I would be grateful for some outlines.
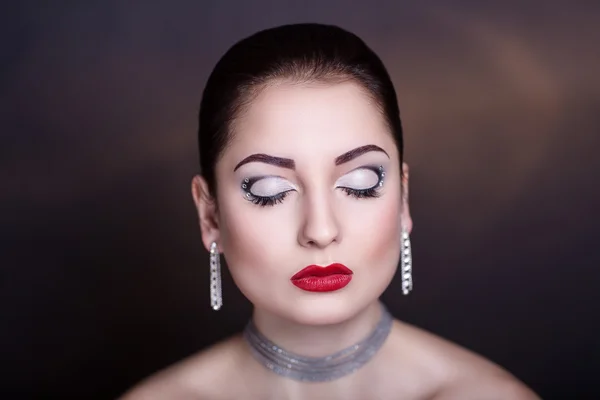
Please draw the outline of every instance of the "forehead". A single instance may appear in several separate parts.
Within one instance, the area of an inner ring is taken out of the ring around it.
[[[332,85],[319,84],[309,85],[279,84],[265,88],[253,101],[235,124],[235,135],[227,151],[230,162],[253,153],[263,153],[292,158],[301,164],[303,158],[314,158],[320,156],[332,158],[350,149],[367,144],[376,144],[392,153],[395,147],[391,134],[379,109],[364,91],[356,83],[346,82]]]

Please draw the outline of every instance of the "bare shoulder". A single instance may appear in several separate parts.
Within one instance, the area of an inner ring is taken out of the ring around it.
[[[191,399],[205,399],[210,400],[223,398],[223,386],[220,382],[226,377],[230,377],[238,365],[239,351],[241,340],[239,336],[235,336],[218,343],[197,354],[191,356],[147,378],[125,393],[119,400],[134,400]]]
[[[540,400],[540,397],[523,384],[514,378],[496,376],[498,377],[487,377],[479,380],[473,379],[468,379],[447,387],[435,396],[434,400],[509,400]]]
[[[457,344],[453,343],[434,334],[409,324],[396,321],[395,326],[397,341],[405,348],[402,352],[419,369],[427,373],[422,376],[429,382],[428,386],[435,400],[469,399],[512,400],[539,400],[538,396],[519,380],[497,364]]]

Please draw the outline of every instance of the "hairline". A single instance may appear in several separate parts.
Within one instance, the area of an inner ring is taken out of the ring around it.
[[[300,76],[279,76],[266,78],[259,82],[250,84],[243,90],[248,93],[242,93],[230,118],[226,126],[226,143],[219,155],[215,160],[215,165],[219,163],[223,156],[234,141],[239,124],[249,110],[251,106],[266,90],[287,85],[301,87],[309,87],[312,85],[333,86],[346,83],[356,86],[359,90],[377,110],[382,118],[389,134],[394,138],[394,133],[386,116],[382,102],[372,93],[371,93],[359,79],[347,73],[329,73],[318,77],[314,77],[310,79],[300,79]]]

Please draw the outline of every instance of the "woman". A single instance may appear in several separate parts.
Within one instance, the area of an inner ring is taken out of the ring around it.
[[[412,224],[408,203],[408,167],[403,161],[402,129],[394,86],[380,59],[356,36],[337,27],[314,24],[296,24],[261,31],[237,43],[219,60],[204,89],[199,118],[199,144],[202,172],[192,180],[192,194],[197,207],[203,243],[211,255],[211,304],[215,310],[221,307],[219,256],[223,255],[238,287],[254,306],[253,317],[244,332],[156,374],[124,396],[128,399],[537,399],[536,395],[500,367],[452,343],[392,318],[379,300],[400,265],[404,295],[412,290],[410,235]]]

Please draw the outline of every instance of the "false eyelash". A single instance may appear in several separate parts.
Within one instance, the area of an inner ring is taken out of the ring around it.
[[[272,206],[276,205],[278,203],[282,203],[285,197],[288,195],[289,191],[286,191],[273,196],[265,197],[252,195],[249,191],[250,196],[245,197],[250,201],[255,204],[261,207]]]
[[[366,189],[360,189],[360,190],[348,188],[345,187],[341,188],[347,195],[352,196],[356,198],[375,198],[380,197],[381,193],[377,190],[380,186],[381,185],[376,185],[378,186],[372,188]]]

